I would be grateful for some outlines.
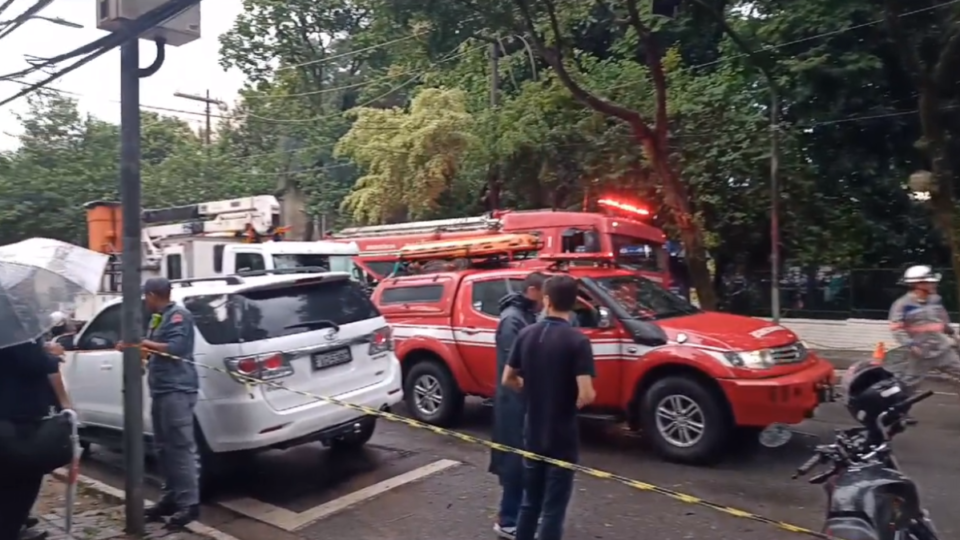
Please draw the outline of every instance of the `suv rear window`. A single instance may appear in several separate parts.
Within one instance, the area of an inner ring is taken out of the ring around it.
[[[335,279],[252,291],[230,296],[228,310],[218,309],[216,298],[223,304],[223,297],[194,297],[186,300],[185,304],[195,316],[197,326],[206,341],[212,344],[220,344],[255,341],[317,330],[315,326],[306,323],[313,321],[331,321],[339,326],[379,317],[380,313],[360,287],[348,279]]]

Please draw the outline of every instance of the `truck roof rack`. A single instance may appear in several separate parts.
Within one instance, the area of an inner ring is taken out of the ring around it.
[[[272,275],[298,274],[303,273],[326,273],[332,271],[328,268],[316,266],[312,267],[303,267],[281,268],[243,271],[237,272],[237,276],[250,277]]]
[[[229,285],[239,285],[244,283],[240,276],[233,275],[227,276],[219,276],[196,278],[188,278],[175,280],[171,280],[171,285],[182,287],[189,287],[196,283],[222,281]]]

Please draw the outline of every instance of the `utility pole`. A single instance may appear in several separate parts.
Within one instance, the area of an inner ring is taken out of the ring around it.
[[[211,135],[212,129],[211,125],[212,111],[212,105],[216,105],[220,107],[226,106],[224,102],[220,100],[211,98],[209,89],[207,90],[204,96],[175,92],[173,96],[194,101],[205,103],[205,143],[208,147],[211,143]]]
[[[496,110],[499,105],[499,89],[500,85],[499,74],[499,58],[500,52],[498,43],[494,42],[489,45],[490,68],[491,72],[490,79],[490,106],[491,110]],[[495,163],[490,165],[488,172],[487,187],[487,202],[491,212],[495,211],[499,209],[499,165]]]
[[[124,416],[123,444],[125,468],[125,512],[127,533],[143,536],[145,530],[144,501],[144,449],[143,372],[140,343],[142,338],[143,318],[141,291],[142,266],[141,237],[141,148],[140,79],[151,76],[159,70],[165,60],[165,39],[156,38],[157,55],[153,64],[143,70],[139,66],[139,37],[135,35],[121,46],[121,131],[120,186],[122,217],[122,285],[122,314],[121,335],[123,343],[131,345],[123,349],[123,394]]]

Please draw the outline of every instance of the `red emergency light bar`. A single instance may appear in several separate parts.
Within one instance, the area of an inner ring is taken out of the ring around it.
[[[648,209],[610,199],[601,199],[597,201],[599,205],[642,216],[650,216],[650,212]]]

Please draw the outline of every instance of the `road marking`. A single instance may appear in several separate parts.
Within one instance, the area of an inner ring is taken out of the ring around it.
[[[957,397],[958,395],[957,393],[945,392],[934,392],[935,395]],[[840,378],[844,375],[847,370],[845,369],[835,369],[835,377]]]
[[[219,501],[219,505],[238,513],[289,532],[294,532],[342,511],[352,506],[369,500],[397,487],[420,480],[461,464],[457,461],[444,459],[396,476],[343,496],[299,513],[251,498],[241,498]]]

